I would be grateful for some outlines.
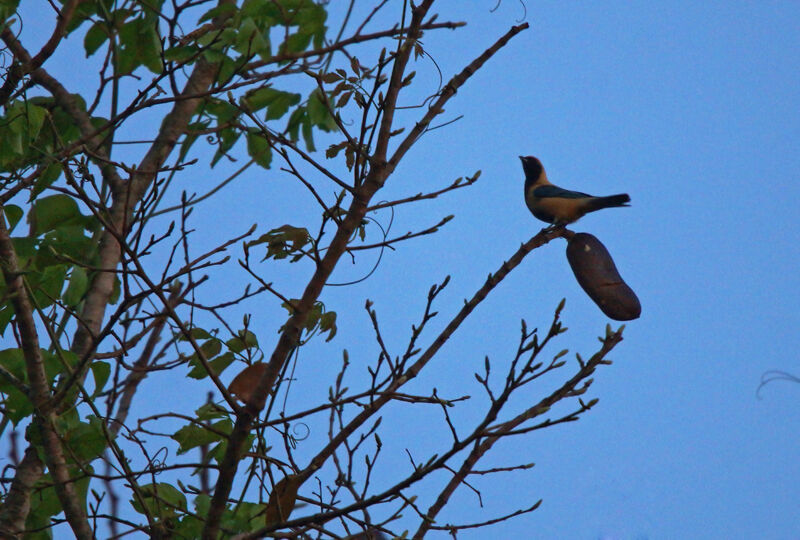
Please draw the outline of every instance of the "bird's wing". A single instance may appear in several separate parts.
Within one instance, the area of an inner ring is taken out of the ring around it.
[[[544,185],[535,188],[533,191],[533,196],[540,198],[564,198],[573,199],[588,198],[593,196],[580,192],[567,190],[553,185]]]

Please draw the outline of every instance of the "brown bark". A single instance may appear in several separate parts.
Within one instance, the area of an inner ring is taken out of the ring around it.
[[[20,270],[16,254],[3,217],[3,210],[0,206],[0,261],[8,295],[11,299],[14,310],[14,317],[19,333],[29,386],[29,396],[34,408],[34,423],[40,434],[43,443],[45,463],[55,483],[54,487],[69,523],[76,537],[80,539],[91,539],[93,534],[85,512],[69,474],[60,437],[55,428],[56,416],[51,403],[51,394],[44,367],[34,316],[34,306],[26,288],[23,274]],[[18,484],[19,489],[32,486],[35,481],[32,477],[32,471],[41,470],[40,465],[31,459],[28,470],[17,468],[27,478]],[[20,496],[13,502],[17,512],[29,509],[24,503],[24,497]],[[9,523],[18,524],[24,518],[21,514],[8,511]],[[6,524],[0,523],[0,527],[7,528]]]

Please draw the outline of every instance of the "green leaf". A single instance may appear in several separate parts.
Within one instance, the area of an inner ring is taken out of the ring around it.
[[[239,109],[233,105],[225,101],[218,99],[208,100],[206,107],[206,111],[212,116],[216,117],[218,125],[227,123],[239,117],[240,113]],[[199,129],[205,129],[202,125]]]
[[[0,304],[0,337],[2,337],[8,325],[14,316],[15,314],[12,306],[8,302],[4,305]],[[0,285],[3,285],[2,281],[2,277],[0,275]]]
[[[301,52],[307,49],[311,42],[313,35],[305,32],[299,32],[289,36],[282,45],[281,50],[284,53],[292,53]]]
[[[35,139],[38,135],[48,113],[47,110],[41,107],[33,105],[28,105],[26,108],[26,123],[25,130],[29,141]]]
[[[241,135],[241,131],[233,128],[227,128],[229,129],[224,129],[219,132],[219,142],[218,149],[211,161],[212,168],[222,157],[227,151],[231,149]]]
[[[180,147],[179,156],[179,160],[182,161],[187,156],[189,151],[199,136],[198,132],[206,130],[210,124],[210,121],[206,121],[202,122],[195,122],[188,125],[185,135]]]
[[[226,512],[223,518],[223,528],[245,533],[250,531],[255,523],[264,522],[267,503],[258,503],[242,502],[237,504],[234,511]]]
[[[335,122],[323,100],[321,95],[317,90],[309,96],[308,106],[307,104],[309,122],[325,131],[331,131],[337,127]]]
[[[319,92],[315,90],[308,98],[308,118],[312,124],[317,125],[324,124],[330,115],[328,109],[322,101],[322,97]]]
[[[62,264],[47,266],[44,271],[35,276],[32,275],[28,282],[33,290],[33,297],[38,307],[42,309],[51,305],[60,297],[64,282],[66,278],[67,266]]]
[[[0,3],[0,21],[5,21],[16,13],[17,7],[18,9],[19,0],[2,0]]]
[[[257,239],[247,243],[248,248],[258,245],[266,243],[268,247],[265,259],[272,258],[279,260],[294,254],[294,256],[291,262],[296,262],[302,255],[302,249],[312,241],[307,229],[286,224],[271,230],[261,236]]]
[[[28,217],[29,222],[34,226],[34,235],[39,235],[45,232],[56,229],[56,227],[68,224],[82,224],[84,219],[75,200],[67,195],[63,194],[58,194],[41,198],[35,202],[31,212]]]
[[[305,324],[305,329],[309,332],[313,331],[319,324],[320,318],[322,315],[324,308],[323,304],[318,300],[309,312]]]
[[[88,288],[89,282],[87,274],[84,268],[76,266],[72,268],[72,270],[68,286],[63,296],[64,303],[69,306],[76,306],[83,298]]]
[[[33,405],[26,395],[22,393],[7,379],[5,375],[0,375],[0,392],[5,395],[2,403],[4,415],[16,426],[21,420],[29,416],[33,411]],[[17,348],[0,350],[0,365],[14,377],[17,381],[25,383],[26,379],[25,360],[21,349]]]
[[[304,122],[302,125],[302,133],[307,149],[311,152],[315,152],[316,148],[314,144],[313,137],[312,124],[309,122]]]
[[[266,169],[268,169],[271,163],[272,157],[272,151],[268,141],[260,131],[260,130],[253,129],[248,131],[247,136],[247,149],[248,153],[254,160],[257,164]]]
[[[135,511],[141,514],[148,514],[163,520],[174,517],[186,510],[187,506],[187,501],[185,495],[171,484],[162,482],[142,486],[140,492],[143,496],[143,502],[136,498],[132,498],[130,502]],[[142,503],[148,508],[146,513]]]
[[[5,205],[3,209],[5,216],[8,221],[8,229],[11,233],[15,227],[20,220],[23,214],[23,210],[19,206],[13,205]]]
[[[76,459],[80,462],[89,462],[102,454],[106,447],[107,443],[101,423],[96,417],[89,416],[89,423],[81,422],[67,432],[64,437],[64,441],[70,449],[67,455]]]
[[[52,524],[50,518],[51,516],[42,515],[34,510],[32,510],[28,515],[25,524],[27,531],[36,531],[34,532],[26,532],[24,538],[26,540],[52,540],[53,538],[51,530]],[[54,491],[52,495],[56,495]]]
[[[335,336],[337,331],[336,322],[336,313],[332,311],[326,312],[325,305],[318,300],[309,311],[304,326],[304,330],[311,335],[317,329],[324,333],[326,332],[329,334],[326,341],[330,341]],[[293,314],[293,309],[291,304],[283,301],[282,305],[289,313],[290,318]],[[299,300],[291,300],[295,303]]]
[[[171,538],[182,539],[201,538],[203,530],[206,522],[196,515],[190,514],[186,514],[176,522],[173,519],[170,524],[169,535]]]
[[[221,51],[211,48],[204,48],[203,51],[203,56],[206,61],[217,64],[223,61],[227,56]],[[211,33],[206,35],[212,35]]]
[[[226,435],[231,432],[233,425],[230,419],[226,418],[210,425],[213,431],[203,426],[193,423],[181,428],[170,437],[179,444],[178,454],[183,454],[196,447],[206,445],[224,440],[226,440]]]
[[[18,259],[20,269],[25,270],[29,270],[32,265],[32,260],[36,258],[38,247],[38,242],[36,239],[28,237],[12,237],[12,243]]]
[[[14,388],[9,390],[6,394],[5,399],[2,401],[4,413],[4,417],[8,418],[14,426],[18,426],[21,421],[31,416],[34,410],[33,405],[29,398],[18,390]]]
[[[95,386],[92,396],[94,398],[102,392],[107,381],[110,375],[110,364],[107,362],[98,360],[92,363],[90,367],[93,375]]]
[[[7,129],[3,135],[4,143],[2,146],[3,150],[2,155],[2,159],[3,163],[12,162],[17,158],[23,155],[23,137],[21,132],[13,129],[13,121],[7,125]],[[5,167],[9,170],[14,167]]]
[[[328,332],[328,336],[325,341],[327,342],[331,341],[337,333],[336,318],[336,312],[330,311],[325,313],[320,317],[319,322],[320,330],[324,332]]]
[[[198,327],[193,327],[189,332],[192,338],[196,340],[204,340],[209,339],[213,337],[209,332],[202,328]],[[178,339],[182,341],[188,341],[188,339],[181,334]]]
[[[209,360],[208,364],[215,374],[219,375],[232,363],[235,358],[232,352],[226,352],[211,360]],[[192,378],[200,380],[208,376],[208,373],[205,368],[196,357],[193,357],[190,363],[194,368],[186,375]]]
[[[242,20],[237,33],[234,49],[238,52],[249,57],[257,54],[263,58],[269,58],[269,44],[264,34],[256,24],[252,18],[247,17]]]
[[[222,408],[214,403],[206,403],[195,411],[196,418],[201,421],[211,420],[221,418],[228,418],[228,413]]]
[[[154,73],[158,74],[162,71],[161,56],[161,44],[157,30],[158,19],[151,17],[138,17],[124,24],[119,32],[120,48],[116,56],[118,73],[125,74],[131,73],[139,67],[144,66]]]
[[[61,164],[58,162],[54,162],[48,166],[47,166],[36,181],[31,192],[31,200],[35,199],[38,195],[51,185],[61,176],[62,170]]]
[[[38,106],[33,98],[29,100],[18,100],[8,105],[5,113],[0,120],[0,139],[3,143],[0,147],[0,170],[11,171],[37,162],[41,157],[39,146],[36,142],[48,112],[45,108]]]
[[[258,343],[256,335],[252,332],[248,330],[240,330],[239,335],[228,340],[226,344],[229,350],[234,353],[239,353],[246,349],[254,348],[258,347]]]
[[[240,61],[235,61],[227,56],[223,56],[218,62],[218,74],[216,80],[220,86],[224,86],[231,82],[231,81],[236,75],[240,73],[242,62]]]
[[[270,87],[263,87],[247,92],[244,97],[244,103],[251,111],[255,112],[267,107],[268,109],[265,119],[270,120],[278,119],[285,115],[289,108],[299,103],[301,98],[300,94],[281,91]]]
[[[194,503],[195,509],[197,514],[203,516],[208,514],[210,507],[211,503],[211,499],[210,495],[204,494],[200,494],[195,498]]]
[[[218,6],[211,9],[201,16],[198,23],[208,21],[216,17],[227,16],[234,13],[238,9],[236,5],[234,4],[223,3]]]
[[[35,138],[41,128],[42,124],[47,113],[46,109],[38,106],[31,103],[18,100],[14,102],[9,106],[5,116],[6,123],[3,127],[7,128],[13,133],[25,135],[27,139],[31,139]]]
[[[200,349],[212,368],[216,365],[212,359],[220,353],[222,346],[222,342],[216,338],[211,338],[200,345]],[[197,353],[194,353],[189,359],[188,363],[192,368],[187,376],[196,379],[200,379],[205,378],[208,374]],[[229,360],[222,360],[216,363],[224,369],[234,359],[232,358]]]
[[[6,172],[14,170],[18,167],[19,154],[15,152],[10,139],[13,137],[17,138],[20,136],[10,132],[10,130],[4,129],[0,129],[0,134],[3,138],[4,144],[0,145],[0,171]]]
[[[141,34],[141,41],[138,50],[142,64],[155,74],[161,74],[163,67],[161,57],[161,42],[157,30],[157,23],[150,22],[146,23],[141,24],[144,29]]]
[[[274,96],[278,91],[268,87],[264,87],[248,91],[243,98],[243,103],[251,112],[255,112],[268,106],[274,98]]]
[[[301,125],[306,119],[307,115],[307,111],[305,107],[301,106],[295,109],[290,116],[286,129],[292,141],[297,141],[299,137],[299,130]]]
[[[90,264],[94,261],[98,247],[97,242],[86,234],[85,226],[94,223],[94,217],[87,218],[83,217],[80,219],[81,225],[66,224],[60,225],[54,230],[46,233],[40,244],[40,249],[37,255],[37,264],[40,268],[46,266],[64,263],[63,257],[68,257],[80,261],[84,261]]]
[[[59,434],[64,434],[69,430],[77,426],[81,423],[81,419],[76,408],[69,409],[57,417],[55,421],[55,427]]]
[[[287,92],[275,91],[277,93],[268,106],[268,110],[265,119],[268,120],[272,120],[280,118],[284,116],[290,107],[300,102],[301,95]]]
[[[222,344],[220,340],[214,338],[204,342],[200,347],[201,350],[206,358],[210,359],[220,353]]]
[[[88,30],[84,38],[84,50],[85,48],[87,58],[93,55],[108,38],[108,31],[105,22],[96,22]]]
[[[112,293],[109,297],[109,302],[111,305],[115,305],[119,299],[121,294],[121,283],[119,277],[115,276],[112,289]]]
[[[168,61],[182,63],[186,62],[193,58],[198,52],[198,48],[194,46],[177,46],[167,49],[164,53],[165,59]]]
[[[207,458],[208,461],[213,460],[220,464],[224,458],[225,453],[227,449],[227,439],[226,439],[216,444],[208,453]],[[252,445],[256,435],[251,434],[246,437],[245,441],[242,445],[242,454],[239,459],[243,459],[245,454]],[[269,447],[265,451],[265,455],[270,449]]]
[[[72,367],[76,365],[78,361],[77,355],[72,351],[60,349],[54,352],[48,350],[42,349],[41,354],[48,382],[54,381],[57,376],[61,374],[70,372]]]
[[[42,489],[34,490],[31,496],[31,510],[28,519],[28,523],[43,523],[47,528],[52,527],[49,518],[60,513],[62,509],[59,499],[53,486],[54,483],[51,474],[44,474],[40,480],[40,485],[47,486]],[[29,536],[26,533],[25,538]]]

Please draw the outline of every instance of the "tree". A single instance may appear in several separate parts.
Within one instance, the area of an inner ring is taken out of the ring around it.
[[[515,464],[483,471],[476,466],[497,441],[579,418],[596,400],[581,401],[594,372],[623,336],[608,327],[598,352],[567,367],[566,350],[546,358],[545,347],[563,331],[560,305],[546,331],[531,330],[522,322],[516,356],[499,366],[486,358],[484,370],[474,376],[484,391],[485,409],[467,430],[452,421],[451,412],[465,399],[406,391],[470,314],[531,251],[568,232],[562,227],[544,229],[525,243],[478,288],[440,330],[430,330],[437,298],[450,278],[432,285],[402,354],[391,354],[374,303],[364,303],[372,326],[361,330],[375,342],[375,355],[351,360],[345,343],[327,394],[305,391],[311,381],[291,376],[300,353],[337,334],[337,313],[323,302],[332,285],[330,275],[343,260],[396,247],[406,240],[435,233],[451,216],[432,226],[395,237],[380,222],[394,210],[473,185],[479,173],[435,190],[383,202],[377,197],[402,161],[468,79],[528,25],[514,26],[476,51],[474,60],[433,91],[414,81],[413,63],[427,54],[422,33],[459,29],[463,22],[437,22],[431,0],[402,3],[399,20],[386,22],[387,1],[361,11],[350,1],[340,24],[329,33],[327,3],[308,0],[185,1],[64,1],[53,14],[55,30],[38,52],[31,52],[20,36],[16,1],[2,2],[3,41],[10,57],[2,86],[0,256],[2,263],[0,382],[3,412],[2,431],[13,462],[4,475],[0,530],[7,536],[48,537],[56,526],[68,526],[78,539],[140,531],[155,537],[342,537],[350,534],[395,535],[401,511],[415,516],[409,535],[420,538],[433,529],[456,533],[461,527],[436,521],[458,486],[470,486],[468,476],[500,474],[530,466]],[[279,173],[308,194],[313,206],[298,203],[295,222],[257,233],[255,227],[199,252],[194,223],[213,227],[213,207],[201,205],[245,170],[257,167]],[[406,471],[377,478],[383,445],[379,434],[407,430],[406,424],[380,424],[387,407],[421,404],[441,408],[442,420],[436,443],[441,450]],[[190,379],[206,388],[192,411],[177,411],[171,399],[152,400],[147,416],[131,417],[134,400],[148,399],[147,383],[167,371],[173,380]],[[81,36],[87,57],[80,71],[99,75],[92,89],[76,87],[51,75],[46,64],[71,36]],[[509,406],[512,394],[563,367],[563,382],[520,410]],[[286,321],[266,331],[245,314],[240,327],[230,315],[236,309],[257,310],[266,305],[285,308]],[[202,195],[193,194],[195,179],[227,169],[230,175]],[[399,104],[400,94],[429,92],[423,106],[406,111]],[[238,271],[249,277],[245,290],[233,294],[223,281]],[[435,496],[419,496],[420,484],[438,478]],[[325,421],[328,430],[309,430],[302,442],[297,427]],[[529,505],[475,527],[535,510],[541,501]],[[303,286],[276,285],[265,276],[290,276]],[[286,404],[286,392],[303,395],[300,406]],[[552,407],[564,399],[572,406],[554,415]],[[319,139],[330,143],[324,153],[315,148]]]

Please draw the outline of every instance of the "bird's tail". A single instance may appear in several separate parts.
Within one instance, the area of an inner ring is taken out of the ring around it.
[[[599,197],[592,198],[588,203],[588,212],[590,212],[611,207],[620,207],[629,206],[630,198],[628,194],[618,194],[609,196]]]

